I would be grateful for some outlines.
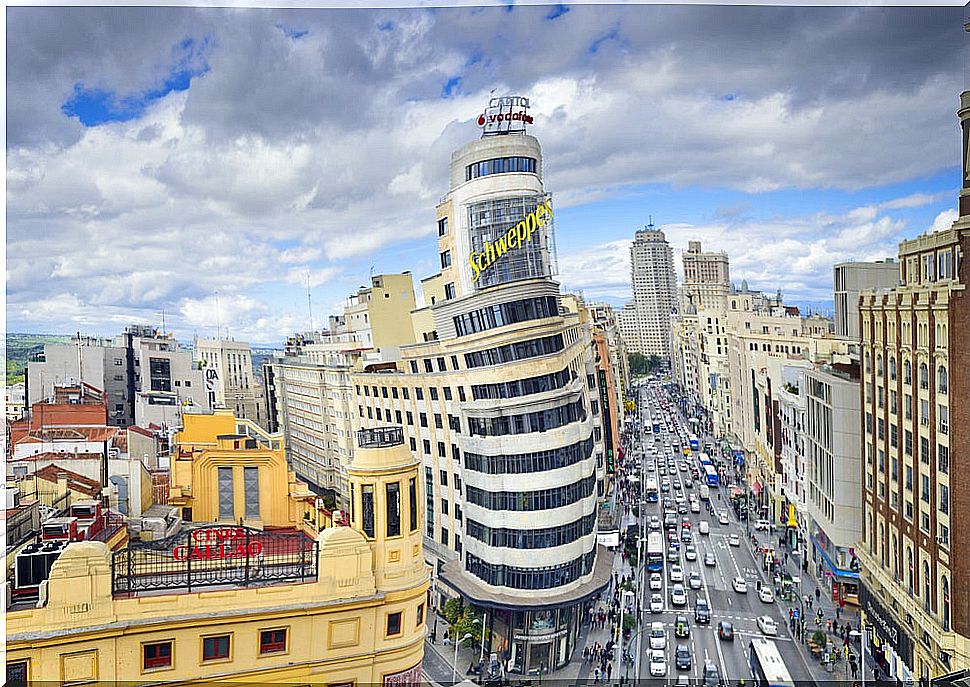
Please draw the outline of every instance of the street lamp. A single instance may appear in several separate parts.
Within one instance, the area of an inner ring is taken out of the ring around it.
[[[455,648],[453,664],[454,678],[455,685],[459,682],[458,676],[457,665],[457,660],[458,648],[460,643],[468,639],[472,638],[471,633],[466,633],[462,638],[456,639],[455,644]]]

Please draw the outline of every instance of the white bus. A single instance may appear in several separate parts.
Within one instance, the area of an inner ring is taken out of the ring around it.
[[[777,648],[775,642],[760,638],[753,638],[749,645],[749,664],[756,687],[794,687],[794,683]]]
[[[654,477],[647,478],[645,493],[646,501],[654,503],[658,502],[659,497],[657,481]]]
[[[647,551],[646,556],[647,570],[651,572],[658,572],[663,569],[664,547],[661,532],[649,532],[647,540]]]

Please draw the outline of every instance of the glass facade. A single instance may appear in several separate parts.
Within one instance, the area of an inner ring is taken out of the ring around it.
[[[467,502],[492,510],[525,511],[545,510],[562,507],[576,502],[593,494],[596,482],[596,473],[569,485],[541,490],[517,492],[507,492],[503,491],[489,492],[476,487],[466,486],[466,498]]]
[[[524,279],[547,277],[556,274],[553,217],[547,215],[545,225],[535,229],[528,241],[510,249],[480,274],[475,284],[478,289]],[[548,199],[548,195],[526,195],[501,198],[472,203],[467,206],[470,247],[472,254],[485,252],[487,243],[495,243],[519,222],[524,220]]]
[[[516,323],[551,317],[559,314],[557,299],[551,296],[524,299],[478,309],[453,318],[456,331],[458,336],[464,336]]]
[[[529,549],[548,548],[568,544],[593,532],[596,524],[596,511],[566,525],[532,530],[525,530],[505,528],[492,528],[470,519],[466,523],[466,531],[467,535],[493,547],[505,547],[517,549]]]
[[[527,340],[465,354],[466,367],[471,368],[498,364],[537,357],[563,351],[564,343],[562,333],[550,336]]]
[[[472,386],[472,395],[475,400],[509,398],[561,389],[577,376],[567,367],[559,372],[500,383],[490,384],[478,384]]]
[[[468,417],[469,433],[473,436],[499,436],[548,431],[575,422],[581,422],[586,420],[587,414],[582,400],[549,409],[528,413],[505,416],[480,418]]]
[[[517,156],[510,157],[495,158],[479,162],[466,166],[466,181],[493,174],[518,172],[523,173],[536,173],[536,158]]]
[[[590,456],[592,452],[594,443],[591,435],[585,440],[571,445],[543,451],[507,455],[489,456],[466,452],[464,456],[464,469],[489,474],[517,474],[541,472],[572,465]]]
[[[556,588],[570,583],[591,572],[595,563],[595,548],[575,559],[560,565],[536,568],[525,568],[489,563],[469,553],[466,556],[466,567],[470,572],[491,585],[519,589],[527,589],[531,590]]]

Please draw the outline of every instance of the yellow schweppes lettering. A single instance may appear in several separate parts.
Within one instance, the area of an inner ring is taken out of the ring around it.
[[[472,282],[477,282],[481,275],[485,271],[507,252],[512,249],[519,249],[531,240],[533,234],[538,228],[546,226],[552,218],[552,208],[551,199],[547,199],[544,203],[538,205],[535,209],[519,222],[510,228],[494,242],[485,242],[483,251],[472,251],[469,255],[469,263],[473,271]]]

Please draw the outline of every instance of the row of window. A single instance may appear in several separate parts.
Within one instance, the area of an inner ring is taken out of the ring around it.
[[[534,491],[516,492],[507,492],[503,491],[493,492],[470,486],[466,486],[466,500],[470,503],[491,510],[524,511],[535,511],[553,509],[572,504],[593,494],[596,480],[595,473],[569,485]]]
[[[561,351],[565,348],[562,333],[550,336],[532,339],[465,354],[465,363],[468,368],[496,365],[509,362],[528,359]]]
[[[466,521],[466,534],[492,547],[505,547],[517,549],[535,549],[555,547],[571,543],[593,532],[596,524],[596,511],[566,525],[532,530],[501,528],[492,528],[473,520]]]
[[[401,485],[397,481],[385,484],[385,515],[386,537],[395,537],[401,535],[401,518],[402,514],[401,493]],[[361,484],[361,527],[365,535],[369,538],[375,538],[375,495],[374,484]],[[415,478],[410,478],[408,488],[408,509],[409,513],[408,522],[410,532],[415,532],[418,528],[417,486]],[[350,503],[350,520],[355,523],[354,512],[356,495],[355,490],[355,485],[351,482]]]
[[[423,359],[423,363],[425,372],[430,373],[435,372],[435,364],[436,362],[438,372],[443,372],[447,371],[446,359],[442,356],[438,356],[433,363],[431,358]],[[450,355],[451,369],[456,371],[459,369],[457,356]],[[410,360],[409,365],[411,373],[418,374],[418,362],[415,360]],[[377,394],[377,386],[373,387],[375,398]],[[385,390],[384,397],[387,398]]]
[[[532,394],[545,392],[563,388],[577,375],[567,367],[558,372],[505,382],[490,384],[478,384],[472,386],[472,395],[474,400],[512,398]]]
[[[946,366],[940,364],[937,369],[937,389],[939,393],[944,394],[948,393],[948,372]],[[919,383],[921,389],[929,389],[929,369],[927,363],[919,363]],[[904,383],[912,386],[912,363],[908,360],[904,360],[903,367]],[[888,362],[890,380],[896,380],[897,374],[896,361],[895,357],[889,357]],[[876,373],[880,378],[884,375],[882,354],[876,354]],[[866,367],[871,369],[871,354],[867,351],[865,356],[866,360]]]
[[[595,549],[565,564],[541,568],[524,568],[488,563],[469,553],[466,557],[466,569],[480,579],[492,585],[518,589],[549,589],[564,586],[591,572],[595,563]]]
[[[499,436],[548,431],[575,422],[585,421],[587,417],[585,406],[581,399],[571,403],[545,410],[508,416],[478,418],[472,417],[468,418],[469,428],[469,433],[474,436]]]
[[[536,158],[517,156],[509,156],[511,157],[496,158],[471,164],[466,167],[466,181],[493,174],[517,172],[536,173]]]
[[[545,296],[518,300],[478,309],[454,317],[453,321],[458,336],[464,336],[512,324],[556,316],[560,313],[557,300],[554,296]]]
[[[593,451],[594,439],[590,437],[585,440],[571,445],[548,450],[518,454],[490,456],[467,452],[464,457],[464,465],[466,469],[487,474],[514,474],[535,473],[569,466],[589,457]]]

